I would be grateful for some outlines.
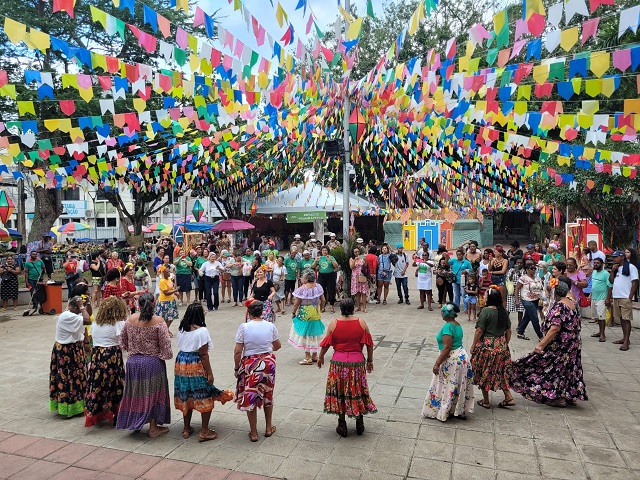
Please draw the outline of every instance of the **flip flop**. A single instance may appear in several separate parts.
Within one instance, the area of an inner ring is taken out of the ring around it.
[[[591,335],[592,338],[596,338],[601,336],[600,335],[599,333],[595,333]]]
[[[620,346],[619,350],[623,351],[627,351],[629,350],[629,346],[623,345],[621,346]]]
[[[517,338],[520,339],[526,340],[530,340],[531,339],[523,334],[517,334]]]
[[[606,342],[606,337],[600,337],[599,340],[599,342]]]
[[[623,340],[617,340],[612,342],[614,344],[622,345],[624,343]]]
[[[158,427],[158,431],[157,432],[153,434],[150,432],[148,433],[148,437],[151,438],[156,438],[169,432],[169,428],[167,427]]]
[[[191,426],[189,430],[184,429],[182,432],[182,436],[184,439],[188,439],[193,432],[195,431],[193,427],[192,428]]]
[[[300,365],[312,365],[313,363],[312,359],[304,359],[300,361],[297,363]]]
[[[502,408],[506,408],[514,406],[516,406],[515,400],[513,398],[507,401],[508,400],[505,400],[501,401],[498,405],[498,407]]]
[[[478,400],[477,402],[479,406],[480,406],[486,409],[490,409],[491,408],[491,404],[490,403],[488,404],[485,403],[484,400]]]
[[[198,437],[198,442],[201,442],[199,443],[210,441],[219,438],[219,435],[213,430],[209,430],[206,435],[199,434]]]
[[[271,431],[265,431],[264,436],[267,438],[272,436],[276,431],[276,427],[274,426],[272,426],[270,430]]]
[[[257,433],[254,438],[250,432],[248,435],[252,443],[253,442],[257,442],[259,439]]]

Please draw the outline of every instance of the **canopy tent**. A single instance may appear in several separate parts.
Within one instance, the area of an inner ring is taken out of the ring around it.
[[[333,212],[342,212],[343,206],[343,196],[341,192],[336,192],[312,182],[308,182],[255,200],[256,214],[282,214],[298,212],[314,212],[318,211]],[[350,194],[349,206],[351,211],[370,215],[379,213],[380,207],[354,194]]]

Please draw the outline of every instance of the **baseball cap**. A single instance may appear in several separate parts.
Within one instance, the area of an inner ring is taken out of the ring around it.
[[[310,252],[309,250],[304,250],[303,253],[303,255],[307,255],[311,253]]]
[[[525,247],[528,249],[533,249],[534,247],[534,245],[533,244],[529,244]]]
[[[330,237],[336,237],[336,234],[334,233],[330,233]]]
[[[400,243],[399,242],[396,246],[396,248],[403,248],[403,245]]]
[[[295,233],[294,238],[298,239],[301,238],[300,234],[296,234]]]
[[[314,237],[315,235],[314,231],[313,233],[312,231],[310,234],[311,237]]]
[[[356,242],[358,243],[362,243],[364,242],[362,238],[357,238]]]
[[[625,255],[624,251],[618,250],[617,250],[613,252],[612,256],[615,257],[619,256],[623,256]]]

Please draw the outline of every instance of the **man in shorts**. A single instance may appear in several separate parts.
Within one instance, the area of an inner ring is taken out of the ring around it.
[[[604,269],[604,264],[602,258],[594,258],[593,262],[594,268],[591,277],[591,282],[592,288],[590,296],[591,302],[591,318],[598,322],[599,328],[599,333],[592,334],[592,337],[598,337],[600,342],[606,342],[605,331],[606,314],[607,306],[606,307],[608,291],[612,286],[609,280],[609,272]]]
[[[623,334],[623,338],[612,343],[620,345],[620,351],[627,351],[629,348],[629,340],[633,315],[632,299],[634,294],[638,287],[638,269],[631,263],[626,261],[624,251],[618,250],[613,253],[614,263],[610,274],[609,281],[612,285],[609,291],[607,302],[613,306],[613,319],[620,319],[621,326]]]

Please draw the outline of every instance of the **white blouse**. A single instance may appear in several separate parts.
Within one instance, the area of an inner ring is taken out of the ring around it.
[[[177,337],[177,347],[179,351],[186,352],[196,352],[204,345],[208,345],[209,350],[213,350],[213,343],[207,328],[203,327],[200,327],[195,330],[184,332],[179,331]]]
[[[67,310],[66,310],[59,315],[56,324],[56,328],[55,341],[61,344],[69,344],[79,342],[84,340],[84,333],[83,316],[80,314],[75,314]]]
[[[119,321],[114,324],[116,325],[99,325],[94,321],[91,326],[91,334],[93,341],[93,347],[111,347],[119,345],[119,338],[125,323],[125,321]]]

